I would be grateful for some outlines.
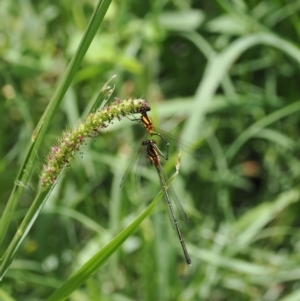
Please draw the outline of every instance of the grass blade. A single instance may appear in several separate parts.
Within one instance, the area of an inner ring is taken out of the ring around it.
[[[22,192],[28,181],[35,163],[35,159],[44,137],[49,124],[52,119],[72,81],[81,63],[85,54],[89,47],[102,21],[111,2],[111,0],[100,0],[97,5],[78,48],[54,94],[49,104],[32,135],[32,139],[26,152],[25,158],[17,176],[14,187],[12,191],[7,204],[3,212],[0,222],[0,244],[2,243],[14,211]]]
[[[292,44],[277,36],[271,33],[259,33],[240,38],[234,42],[222,52],[216,55],[209,61],[202,80],[195,94],[193,109],[187,122],[182,134],[188,141],[195,141],[200,131],[194,131],[203,127],[204,119],[212,99],[217,89],[230,68],[242,53],[249,49],[249,48],[260,44],[277,48],[294,59],[300,65],[300,50]]]
[[[139,225],[151,212],[154,207],[161,197],[161,192],[144,211],[126,228],[122,231],[110,242],[104,247],[87,262],[75,273],[58,289],[46,300],[49,301],[53,301],[64,300],[74,291],[78,288],[105,263],[108,259],[127,238],[136,230]]]
[[[245,142],[249,139],[257,134],[265,127],[277,121],[282,118],[283,118],[300,110],[300,101],[294,103],[276,111],[261,119],[255,123],[247,129],[232,143],[227,152],[227,157],[229,161],[231,160]]]

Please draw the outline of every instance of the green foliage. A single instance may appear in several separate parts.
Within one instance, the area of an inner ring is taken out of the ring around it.
[[[0,105],[2,120],[0,128],[1,212],[3,212],[15,184],[22,189],[8,212],[6,225],[0,250],[3,256],[38,191],[38,177],[45,156],[66,127],[73,127],[89,112],[103,84],[116,73],[114,96],[146,99],[152,108],[150,114],[154,124],[195,143],[205,152],[203,161],[183,154],[180,172],[173,185],[190,219],[189,227],[179,220],[192,260],[192,267],[186,266],[176,234],[169,223],[163,202],[157,204],[151,216],[135,227],[136,231],[104,262],[99,263],[74,286],[70,300],[288,300],[299,300],[299,255],[300,237],[298,233],[299,189],[300,166],[299,161],[299,70],[300,54],[298,42],[300,34],[299,19],[300,1],[185,1],[113,1],[96,36],[89,36],[90,48],[81,57],[51,114],[46,110],[49,121],[40,138],[40,147],[35,148],[30,157],[25,154],[35,127],[41,119],[54,92],[59,90],[68,71],[67,67],[77,54],[79,44],[92,16],[95,4],[91,2],[65,0],[55,3],[44,0],[36,2],[22,1],[18,4],[5,0],[0,2],[0,15],[2,19],[0,80],[2,101]],[[159,192],[159,180],[155,170],[149,166],[138,171],[143,175],[141,186],[129,177],[121,190],[119,186],[130,157],[139,145],[143,130],[140,124],[124,119],[115,123],[94,141],[83,148],[83,154],[76,157],[72,166],[54,189],[19,250],[14,261],[1,283],[0,300],[46,300],[71,284],[74,277],[90,264],[105,247],[143,211]],[[179,150],[171,146],[170,159],[162,165],[168,175],[172,174]],[[19,168],[26,162],[34,167],[27,166],[20,179]]]

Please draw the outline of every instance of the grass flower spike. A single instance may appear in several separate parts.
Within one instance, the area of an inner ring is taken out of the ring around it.
[[[141,110],[150,110],[150,108],[144,100],[140,99],[120,101],[118,98],[115,102],[95,112],[91,113],[77,126],[70,132],[65,132],[56,146],[53,146],[47,157],[47,162],[43,166],[42,172],[40,178],[42,187],[49,188],[55,183],[58,177],[65,167],[68,166],[75,153],[80,150],[81,145],[84,144],[87,138],[94,138],[99,135],[99,130],[107,127],[115,117],[120,121],[123,116],[141,112]]]

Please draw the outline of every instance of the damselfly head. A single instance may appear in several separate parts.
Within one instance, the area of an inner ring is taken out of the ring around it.
[[[138,110],[138,113],[141,113],[143,115],[147,115],[147,112],[151,110],[151,108],[144,100],[141,104],[141,106]]]

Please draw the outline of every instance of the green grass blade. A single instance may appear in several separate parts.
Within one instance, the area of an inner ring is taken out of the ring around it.
[[[194,257],[195,257],[204,262],[209,262],[212,266],[216,266],[229,269],[229,270],[245,274],[256,275],[263,275],[267,276],[270,272],[270,270],[267,270],[265,266],[257,264],[247,262],[243,260],[238,259],[234,259],[230,257],[227,257],[222,254],[218,254],[217,252],[213,252],[210,250],[200,250],[194,247],[189,246]]]
[[[47,195],[52,191],[50,190],[41,190],[37,195],[26,215],[23,220],[14,237],[5,253],[4,257],[1,262],[0,271],[0,279],[1,281],[12,261],[16,252],[26,236],[39,213],[47,199]]]
[[[283,118],[300,110],[300,101],[293,103],[290,105],[278,110],[271,114],[261,119],[255,123],[243,132],[232,144],[228,149],[227,153],[227,157],[229,161],[231,160],[245,142],[249,139],[257,134],[265,127],[277,121],[282,118]]]
[[[276,143],[289,150],[294,150],[297,145],[297,143],[291,138],[277,131],[271,129],[265,128],[266,129],[261,129],[261,131],[254,136],[256,137],[271,141],[271,142]]]
[[[156,204],[161,197],[161,192],[144,211],[126,228],[122,231],[110,242],[104,247],[96,254],[75,273],[58,289],[46,300],[53,301],[64,300],[73,292],[78,288],[92,275],[96,272],[118,248],[133,232],[145,218],[149,215]]]
[[[290,190],[283,193],[276,199],[271,202],[265,202],[254,208],[243,215],[235,224],[232,229],[236,242],[240,245],[247,246],[251,241],[261,230],[264,227],[280,213],[293,203],[299,201],[299,190]]]
[[[216,55],[209,61],[202,80],[195,94],[193,109],[182,134],[188,140],[192,141],[196,140],[199,133],[200,132],[194,129],[199,129],[203,127],[204,119],[212,99],[217,89],[230,68],[243,52],[254,46],[260,44],[273,47],[292,57],[296,62],[300,64],[300,50],[292,44],[277,36],[271,33],[259,33],[252,35],[246,36],[239,39],[234,42],[220,54]]]
[[[278,301],[296,301],[300,300],[300,291],[299,289],[293,292],[281,299]]]
[[[112,88],[108,85],[116,76],[114,75],[106,82],[101,90],[98,95],[90,111],[91,112],[95,111],[95,110],[103,108],[106,105],[110,98],[114,90],[114,88]]]
[[[10,294],[3,289],[0,289],[0,300],[5,301],[16,301],[16,299],[11,296],[10,295]]]
[[[29,145],[22,165],[17,176],[14,187],[2,215],[0,222],[0,245],[2,242],[10,222],[13,213],[23,190],[27,183],[32,172],[36,157],[46,132],[47,128],[72,81],[81,63],[85,54],[95,35],[102,21],[111,2],[111,0],[100,0],[97,5],[78,48],[68,67],[47,108],[39,122],[32,136],[32,139]]]

